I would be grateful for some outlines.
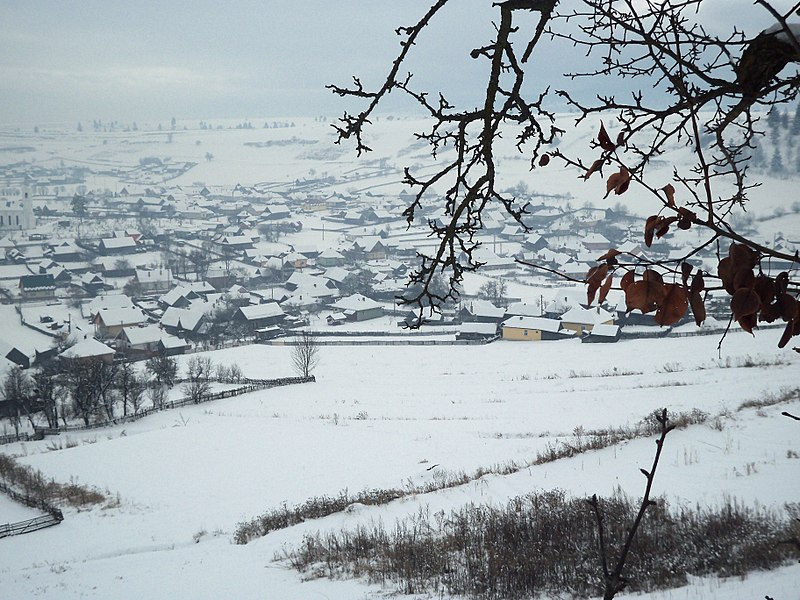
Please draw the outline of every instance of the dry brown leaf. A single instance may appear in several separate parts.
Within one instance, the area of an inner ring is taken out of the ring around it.
[[[602,149],[609,152],[613,151],[616,147],[614,143],[611,140],[605,128],[603,123],[601,121],[601,127],[598,136],[598,142]]]
[[[621,279],[620,283],[620,287],[624,292],[629,285],[633,283],[635,279],[635,272],[632,270],[626,272]]]
[[[587,171],[582,177],[584,180],[588,180],[592,174],[599,171],[602,176],[602,168],[604,161],[601,159],[596,159]]]
[[[688,299],[684,288],[677,284],[663,284],[666,292],[664,297],[657,310],[654,318],[657,323],[662,326],[674,325],[680,321],[686,313],[688,308]]]
[[[731,310],[735,319],[739,321],[744,317],[757,314],[761,307],[761,303],[760,299],[754,290],[750,288],[741,288],[734,293],[731,299],[730,304]]]
[[[598,298],[598,303],[601,304],[605,301],[610,290],[612,285],[613,275],[608,275],[608,276],[603,284],[600,289],[600,292]]]
[[[605,197],[606,197],[613,191],[617,196],[626,192],[629,186],[631,178],[630,172],[624,167],[620,167],[620,169],[617,173],[613,173],[607,180],[607,191]]]
[[[666,196],[668,205],[671,207],[675,207],[675,203],[674,199],[675,189],[672,184],[668,184],[662,188]]]
[[[690,295],[689,301],[696,324],[699,326],[706,320],[706,312],[704,302],[700,292],[694,290]]]

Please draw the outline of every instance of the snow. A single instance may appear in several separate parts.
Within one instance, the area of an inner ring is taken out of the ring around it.
[[[277,388],[165,412],[125,425],[0,447],[58,481],[75,480],[107,490],[115,505],[83,511],[68,509],[63,524],[36,533],[3,540],[0,568],[3,598],[202,598],[357,599],[390,593],[357,581],[305,580],[274,558],[302,541],[303,534],[349,527],[378,518],[389,524],[424,507],[444,511],[471,502],[498,503],[527,492],[561,486],[575,495],[608,494],[618,485],[634,496],[643,489],[639,467],[649,466],[654,445],[648,438],[503,476],[489,475],[463,486],[303,523],[241,547],[230,543],[235,524],[279,505],[301,503],[312,496],[373,487],[397,487],[426,480],[428,467],[467,472],[512,461],[527,465],[541,450],[576,430],[631,425],[664,405],[673,411],[703,410],[721,419],[670,434],[656,479],[656,491],[676,503],[718,504],[728,497],[773,506],[800,498],[799,461],[788,456],[800,450],[796,424],[780,416],[781,409],[800,413],[800,398],[781,405],[738,411],[740,404],[797,389],[798,354],[775,349],[781,330],[763,330],[752,336],[730,332],[718,353],[719,334],[676,339],[628,340],[600,347],[573,340],[527,343],[498,342],[484,346],[322,346],[316,383]],[[99,167],[135,165],[141,156],[163,155],[199,164],[168,184],[262,184],[266,189],[307,178],[331,143],[330,125],[299,118],[295,129],[176,131],[172,143],[153,132],[69,135],[39,146],[25,158],[43,162],[86,158],[87,139],[103,149],[88,161]],[[433,173],[424,149],[408,147],[408,132],[425,128],[423,121],[395,120],[370,133],[369,143],[393,164],[383,174],[360,180],[349,178],[354,170],[369,171],[350,148],[337,148],[323,167],[338,178],[329,191],[347,194],[368,189],[397,196],[402,165],[424,162],[417,176]],[[606,209],[619,199],[603,197],[605,187],[599,178],[576,184],[574,171],[555,164],[533,173],[508,136],[500,184],[523,182],[538,194],[551,194],[558,215],[567,201],[593,202]],[[681,589],[642,595],[646,599],[796,597],[800,567],[796,566],[731,581],[707,578]],[[206,353],[215,363],[240,366],[247,377],[293,376],[290,345],[240,347]],[[282,238],[282,244],[257,243],[264,253],[296,247],[341,248],[346,234],[374,237],[383,226],[344,227],[303,214],[303,232]],[[585,300],[585,288],[556,286],[519,269],[506,283],[508,295],[540,308],[557,297],[565,307]],[[381,335],[381,330],[401,331],[392,315],[360,323],[346,323],[334,331],[370,333],[354,339],[372,344],[397,340],[451,341],[455,329],[431,328],[403,337]],[[796,194],[797,179],[768,178],[747,207],[758,218],[784,208]],[[5,305],[2,336],[28,347],[50,347],[52,339],[21,325],[13,306]],[[421,230],[393,225],[388,241],[424,251],[435,243]],[[651,178],[671,181],[673,164],[685,164],[688,150],[678,145],[667,150]],[[760,237],[769,241],[781,226],[790,238],[800,216],[756,221]],[[561,148],[581,152],[597,124],[587,121]],[[0,523],[36,515],[0,497]],[[517,251],[521,245],[485,235],[479,241],[501,255]],[[465,276],[464,293],[474,294],[495,274],[485,271]],[[137,267],[160,264],[155,252],[133,256]],[[0,276],[15,284],[22,266],[5,265]],[[316,143],[261,146],[244,145],[295,138]],[[121,190],[118,180],[96,175],[91,184]],[[625,207],[646,214],[648,203],[629,202]],[[694,232],[675,232],[673,239],[694,242]],[[332,331],[319,316],[310,327]],[[352,339],[337,335],[323,340],[342,344]],[[568,114],[557,124],[573,126]],[[26,137],[9,131],[8,140]]]
[[[277,388],[162,413],[110,429],[69,433],[70,449],[47,451],[54,439],[6,446],[1,450],[59,480],[73,479],[108,490],[120,505],[83,511],[67,510],[65,521],[57,527],[5,540],[0,572],[8,598],[153,597],[220,598],[315,598],[344,599],[375,597],[378,588],[355,581],[306,580],[274,559],[284,548],[299,545],[303,535],[380,519],[388,524],[427,505],[434,512],[473,502],[499,503],[533,490],[561,487],[576,495],[610,494],[617,485],[637,496],[643,487],[638,468],[649,464],[654,447],[650,438],[505,475],[490,475],[453,489],[401,499],[385,506],[365,507],[282,530],[242,547],[230,542],[236,524],[284,503],[296,504],[316,495],[419,483],[431,465],[466,472],[507,462],[527,463],[546,445],[582,426],[587,429],[630,424],[663,405],[676,412],[698,408],[715,415],[726,411],[720,431],[706,424],[670,433],[654,489],[674,503],[720,504],[727,496],[776,507],[798,497],[797,459],[788,458],[788,450],[800,450],[794,422],[780,416],[780,410],[800,411],[800,399],[760,410],[737,410],[741,403],[795,387],[799,356],[775,349],[779,332],[762,331],[754,338],[742,333],[729,334],[717,359],[718,336],[626,341],[598,349],[575,341],[524,343],[498,342],[485,346],[416,346],[322,347],[316,383]],[[741,598],[747,589],[791,597],[800,569],[794,566],[739,582],[703,579],[684,589],[650,595],[646,598]],[[291,375],[291,347],[247,346],[206,353],[217,364],[238,364],[247,377],[271,377]],[[761,367],[735,367],[748,359]]]

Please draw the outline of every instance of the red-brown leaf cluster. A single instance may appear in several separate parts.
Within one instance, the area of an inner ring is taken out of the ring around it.
[[[759,271],[757,275],[755,270],[759,263],[759,256],[756,251],[744,244],[732,243],[727,256],[719,261],[718,274],[724,288],[731,296],[730,306],[733,317],[745,331],[751,332],[760,320],[770,323],[780,319],[787,323],[778,346],[783,348],[793,336],[800,335],[800,304],[795,297],[788,293],[788,272],[783,272],[773,278]]]

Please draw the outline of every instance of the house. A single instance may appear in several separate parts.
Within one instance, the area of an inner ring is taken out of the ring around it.
[[[168,269],[160,268],[156,270],[136,269],[135,279],[142,293],[165,292],[172,288],[173,283],[172,272]]]
[[[197,300],[201,297],[190,288],[179,285],[173,288],[168,292],[158,298],[158,302],[161,307],[165,309],[169,307],[185,308],[189,306],[193,300]]]
[[[505,309],[496,307],[489,300],[472,300],[465,306],[461,310],[459,314],[463,322],[498,323],[503,320],[505,313]]]
[[[83,316],[93,320],[96,314],[102,310],[107,309],[115,309],[132,308],[134,305],[132,299],[123,294],[111,294],[109,295],[101,295],[96,297],[89,302],[81,306],[81,312]]]
[[[54,260],[59,262],[80,260],[83,255],[83,250],[72,240],[60,240],[62,241],[50,243],[45,251],[45,254]]]
[[[329,267],[322,275],[323,278],[329,280],[333,286],[337,287],[343,283],[351,273],[350,271],[342,267]]]
[[[567,338],[574,335],[573,331],[564,330],[562,323],[559,320],[540,317],[531,317],[515,316],[508,319],[502,323],[502,338],[506,340],[525,341],[531,341],[554,340]]]
[[[343,298],[332,304],[332,308],[345,314],[350,321],[362,321],[380,317],[384,314],[383,306],[377,302],[360,294],[356,294]]]
[[[336,326],[344,324],[347,320],[347,316],[343,313],[339,312],[327,316],[326,321],[329,326]]]
[[[160,322],[161,326],[170,334],[193,338],[203,334],[207,328],[205,314],[203,310],[194,308],[185,308],[168,307],[162,316]]]
[[[575,307],[560,316],[564,328],[574,331],[579,335],[592,331],[593,327],[600,324],[614,325],[614,316],[600,307],[586,309],[579,307]]]
[[[26,351],[19,347],[0,339],[0,357],[25,369],[29,368],[35,362],[37,353],[34,349],[32,352],[30,350]]]
[[[283,336],[285,333],[283,328],[278,326],[267,326],[267,327],[255,329],[254,332],[256,341],[263,342],[274,339],[278,337]]]
[[[286,316],[283,310],[276,302],[269,302],[264,304],[252,305],[240,307],[234,315],[234,320],[245,323],[254,329],[259,329],[280,324]]]
[[[353,244],[353,250],[362,256],[364,260],[370,261],[373,260],[385,260],[388,255],[388,251],[386,245],[379,236],[367,236],[355,240]]]
[[[151,325],[144,327],[124,327],[116,339],[118,350],[130,357],[136,356],[141,357],[152,357],[168,349],[173,354],[183,353],[190,345],[184,341],[169,334],[157,325]]]
[[[99,341],[93,338],[85,337],[85,338],[58,355],[64,359],[86,362],[102,361],[108,363],[112,363],[115,353],[114,349]]]
[[[94,296],[101,292],[105,289],[105,281],[99,274],[88,272],[81,277],[81,286],[89,295]]]
[[[621,331],[619,325],[601,324],[596,324],[589,333],[581,338],[581,343],[611,343],[619,341]]]
[[[253,240],[251,236],[247,235],[226,235],[220,239],[217,243],[221,246],[223,250],[231,252],[237,252],[253,248]]]
[[[611,244],[609,240],[599,233],[589,233],[582,238],[581,243],[586,250],[593,252],[605,252],[611,248]]]
[[[166,335],[159,340],[158,345],[158,354],[168,356],[172,356],[185,353],[191,346],[189,343],[175,336],[170,335]]]
[[[138,248],[136,241],[131,237],[121,237],[105,238],[101,239],[98,245],[98,249],[99,253],[106,256],[124,254],[133,252]]]
[[[302,270],[308,266],[308,257],[298,252],[292,252],[283,257],[284,264],[290,264],[294,269],[298,270]]]
[[[261,218],[269,220],[286,219],[291,217],[291,210],[284,204],[271,204],[266,206]]]
[[[48,273],[48,274],[29,275],[21,276],[19,280],[19,287],[22,298],[27,299],[53,298],[55,296],[56,284],[53,275]]]
[[[542,307],[543,301],[541,301],[535,304],[531,304],[524,302],[515,302],[508,305],[506,309],[506,316],[518,316],[539,317],[543,316],[542,311]]]
[[[99,258],[93,261],[94,268],[99,269],[103,276],[108,277],[131,277],[135,275],[135,268],[126,258],[115,258],[105,257]]]
[[[99,310],[94,316],[92,321],[95,326],[97,334],[102,338],[107,339],[112,339],[117,337],[124,327],[137,326],[147,321],[146,317],[140,309],[136,308],[119,308],[117,309],[107,309]]]
[[[465,322],[459,327],[459,331],[457,335],[457,339],[462,340],[487,340],[497,336],[498,324],[493,322]]]
[[[341,253],[332,248],[327,248],[316,257],[316,263],[319,267],[323,267],[327,268],[332,267],[339,267],[344,264],[345,258]]]

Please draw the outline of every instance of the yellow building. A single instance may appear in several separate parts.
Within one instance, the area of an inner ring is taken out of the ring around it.
[[[561,322],[555,319],[551,319],[539,317],[533,317],[515,316],[508,319],[502,323],[502,338],[507,340],[518,341],[535,341],[561,339],[573,336],[574,332],[564,330]]]

